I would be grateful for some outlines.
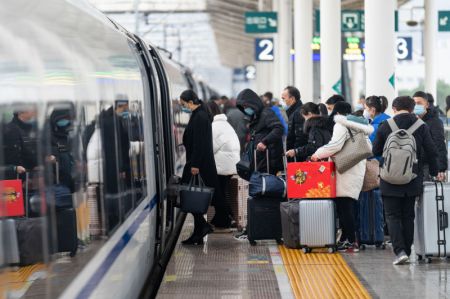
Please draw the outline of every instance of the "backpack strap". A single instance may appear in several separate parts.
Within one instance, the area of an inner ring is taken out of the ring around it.
[[[407,130],[408,133],[412,135],[415,131],[421,127],[424,123],[421,119],[417,119],[415,123]]]
[[[389,118],[387,121],[387,122],[390,127],[393,133],[394,132],[399,130],[399,129],[396,123],[395,122],[394,118]]]

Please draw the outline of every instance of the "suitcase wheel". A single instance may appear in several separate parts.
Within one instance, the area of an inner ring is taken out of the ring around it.
[[[72,257],[74,257],[76,255],[76,251],[71,251],[73,252],[70,252],[69,256]]]
[[[421,255],[417,255],[417,259],[418,261],[422,261],[423,260],[423,256]]]
[[[366,245],[365,244],[361,244],[360,247],[361,250],[365,250],[366,249]]]
[[[312,251],[312,249],[307,247],[305,247],[301,250],[306,254],[313,252]]]
[[[432,261],[430,257],[427,257],[424,259],[425,263],[430,264]]]
[[[328,253],[330,253],[331,254],[336,252],[336,248],[334,247],[329,247],[328,249]]]
[[[283,240],[279,239],[276,239],[277,244],[280,245],[284,244]]]
[[[257,244],[257,242],[253,240],[249,240],[250,245],[252,246],[256,246]]]

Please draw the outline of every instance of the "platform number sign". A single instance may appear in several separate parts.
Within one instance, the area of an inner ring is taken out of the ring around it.
[[[252,80],[256,79],[256,67],[253,65],[248,65],[244,67],[245,77],[246,80]]]
[[[273,61],[274,59],[274,43],[273,38],[256,38],[255,41],[255,60],[258,61]]]
[[[397,41],[397,59],[400,60],[412,60],[412,37],[398,37],[396,43]]]

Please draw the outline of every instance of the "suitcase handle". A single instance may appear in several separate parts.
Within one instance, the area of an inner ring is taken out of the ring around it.
[[[439,211],[439,230],[443,231],[444,230],[448,228],[448,213],[443,211]]]

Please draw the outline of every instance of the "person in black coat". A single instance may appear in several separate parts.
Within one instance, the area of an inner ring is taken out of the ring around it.
[[[380,180],[380,189],[384,203],[386,217],[396,259],[394,261],[395,265],[407,262],[411,253],[411,246],[413,242],[414,232],[414,223],[415,213],[414,211],[415,199],[423,193],[423,172],[424,156],[429,157],[429,171],[432,176],[437,175],[437,160],[432,158],[436,156],[435,147],[428,126],[424,124],[413,133],[416,143],[418,163],[414,166],[413,170],[417,177],[407,184],[401,185],[396,185]],[[409,129],[417,120],[416,115],[412,114],[415,105],[414,101],[410,96],[396,98],[393,102],[392,107],[395,115],[394,120],[400,129]],[[387,122],[383,122],[379,127],[373,145],[373,152],[374,156],[382,156],[387,137],[393,132]]]
[[[305,120],[304,132],[308,135],[308,142],[306,145],[298,147],[294,149],[290,149],[287,151],[286,156],[291,157],[296,157],[297,161],[305,161],[310,156],[315,153],[317,149],[325,145],[330,141],[332,136],[328,128],[328,118],[320,116],[320,110],[318,105],[314,103],[310,102],[303,105],[300,110],[302,115]]]
[[[284,128],[277,116],[270,107],[265,107],[257,94],[253,91],[249,89],[245,89],[240,92],[237,98],[237,107],[250,118],[250,123],[249,125],[250,133],[254,146],[257,151],[256,163],[258,172],[267,172],[267,168],[266,155],[265,151],[268,150],[269,160],[269,173],[275,174],[284,168],[282,159],[283,155],[283,149],[282,138]]]
[[[447,152],[447,148],[443,124],[439,117],[439,113],[436,107],[433,106],[433,101],[431,95],[421,91],[419,91],[414,94],[413,98],[415,102],[415,112],[428,126],[437,152],[438,174],[438,178],[443,179],[445,178],[445,174],[448,167]],[[429,165],[429,157],[425,156],[422,157],[425,166],[424,170],[425,176],[425,180],[430,180],[428,171]]]
[[[119,192],[123,192],[125,188],[129,188],[131,185],[129,152],[130,146],[128,131],[125,125],[125,120],[129,115],[128,100],[124,98],[115,100],[115,105],[101,112],[99,118],[102,142],[103,147],[104,167],[103,171],[105,180],[104,182],[105,194],[105,207],[107,211],[107,225],[108,231],[113,230],[119,224],[121,215],[120,203],[125,212],[128,210],[132,203],[128,198],[124,199],[119,199]]]
[[[180,96],[180,102],[184,111],[192,113],[188,124],[184,132],[183,139],[183,144],[186,150],[186,163],[183,171],[182,180],[183,185],[190,182],[192,175],[200,175],[206,186],[215,188],[212,204],[216,205],[218,200],[225,200],[219,197],[221,195],[214,156],[213,148],[212,129],[212,120],[205,105],[192,90],[186,90]],[[192,235],[181,243],[186,245],[203,244],[203,237],[213,231],[211,226],[205,220],[202,214],[193,214],[194,218],[194,230]]]
[[[33,170],[38,164],[37,157],[37,141],[36,118],[36,111],[33,109],[16,111],[12,120],[5,127],[3,134],[3,155],[5,167],[4,168],[4,177],[7,179],[16,179],[18,175],[23,179],[25,178],[24,174]]]
[[[289,107],[286,112],[288,117],[288,132],[286,141],[286,145],[288,149],[298,148],[307,144],[308,142],[308,136],[303,132],[305,120],[301,115],[300,110],[302,106],[301,95],[298,89],[292,86],[287,86],[282,93],[282,98]]]

